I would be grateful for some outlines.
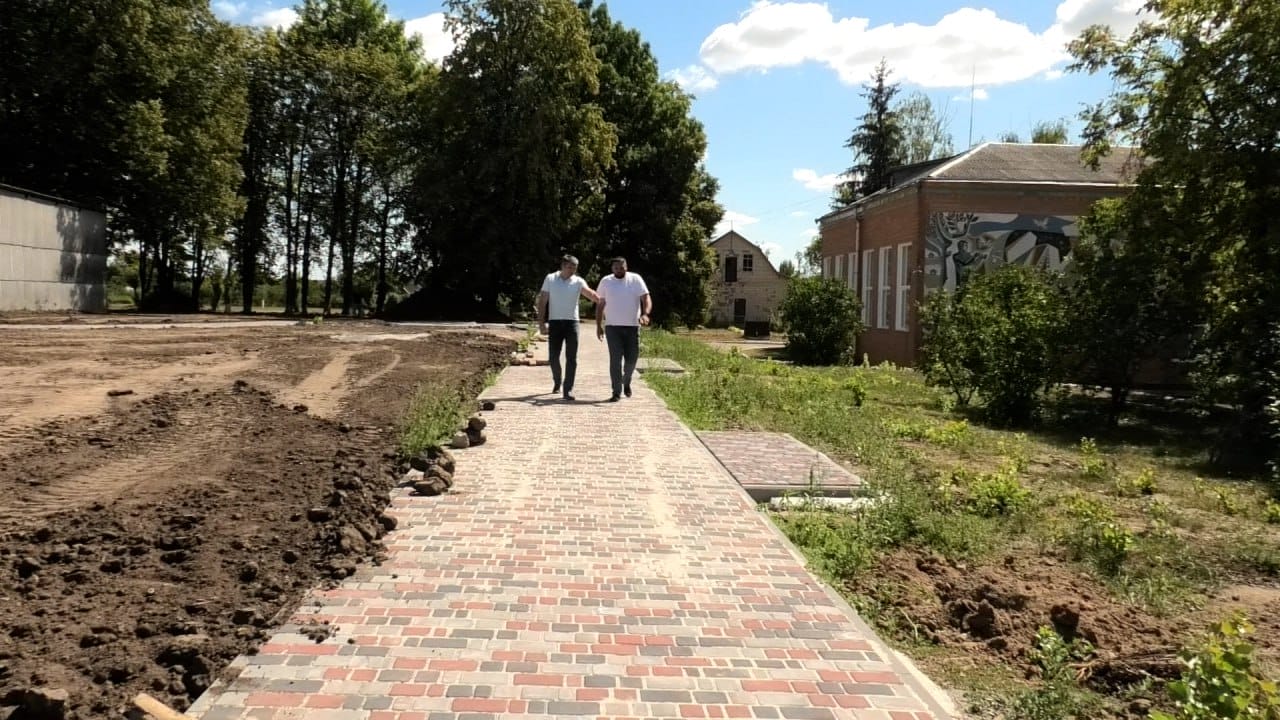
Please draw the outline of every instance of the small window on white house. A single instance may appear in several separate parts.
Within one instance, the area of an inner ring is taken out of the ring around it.
[[[895,329],[899,331],[908,331],[908,320],[910,292],[909,273],[909,262],[910,244],[900,244],[897,249],[897,279],[896,288],[897,294],[895,308]]]
[[[846,261],[847,267],[847,274],[846,285],[852,290],[857,290],[857,285],[856,273],[857,267],[857,258],[855,253],[848,253]]]
[[[872,295],[872,274],[873,250],[865,250],[862,255],[862,266],[861,270],[862,282],[862,322],[865,327],[870,327],[871,321]]]
[[[745,272],[753,272],[753,255],[749,253],[744,253],[742,257],[741,270]]]
[[[879,248],[877,314],[877,329],[889,329],[889,304],[891,288],[889,283],[892,261],[891,257],[892,247]]]
[[[836,255],[834,258],[834,272],[831,278],[837,280],[843,276],[843,262],[844,258],[840,255]]]
[[[829,256],[824,256],[822,260],[822,277],[827,278],[831,277],[831,266],[832,258]]]

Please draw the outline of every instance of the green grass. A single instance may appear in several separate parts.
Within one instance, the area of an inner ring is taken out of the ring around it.
[[[455,387],[441,383],[429,383],[419,387],[403,420],[400,436],[400,451],[403,456],[409,457],[414,456],[431,446],[441,444],[452,438],[466,417],[462,392]]]
[[[1107,588],[1112,599],[1157,618],[1197,607],[1215,586],[1244,579],[1273,584],[1280,575],[1280,528],[1267,522],[1276,512],[1266,483],[1205,477],[1203,439],[1191,419],[1140,416],[1114,434],[1087,440],[1082,429],[1099,427],[1080,417],[1024,434],[985,427],[956,412],[948,398],[924,384],[918,373],[890,366],[807,368],[716,350],[686,335],[652,331],[641,336],[644,355],[674,359],[687,369],[685,375],[649,374],[645,379],[686,423],[697,430],[740,429],[785,432],[857,468],[883,502],[857,516],[813,510],[770,515],[805,554],[813,569],[838,588],[887,635],[917,657],[951,656],[926,650],[918,629],[887,599],[905,589],[878,584],[876,566],[889,552],[937,554],[959,564],[994,563],[1007,554],[1063,559]],[[1069,684],[1014,680],[1001,691],[961,660],[940,665],[941,676],[976,691],[984,711],[1035,720],[1079,714],[1102,717],[1106,699]]]

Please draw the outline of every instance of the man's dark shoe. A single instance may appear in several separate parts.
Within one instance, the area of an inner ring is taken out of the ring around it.
[[[612,402],[617,402],[620,400],[620,396],[616,394],[613,394],[608,401],[609,402],[614,403]]]
[[[553,389],[552,394],[556,394],[560,392],[561,388],[561,383],[557,382],[554,385]]]
[[[632,397],[632,389],[629,384],[624,386],[624,392],[625,396],[629,398]]]
[[[571,402],[575,401],[575,397],[569,392],[565,392],[562,398],[566,401]]]

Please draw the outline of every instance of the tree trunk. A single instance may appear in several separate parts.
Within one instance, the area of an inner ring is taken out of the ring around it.
[[[360,217],[362,206],[364,174],[365,169],[362,161],[357,160],[355,177],[351,195],[351,221],[346,243],[342,245],[343,257],[343,274],[342,291],[343,299],[342,316],[350,316],[355,302],[354,281],[355,258],[360,232]]]
[[[204,246],[202,236],[197,235],[192,238],[193,254],[192,291],[192,303],[193,311],[197,313],[201,310],[200,296],[204,278],[206,256],[207,252]]]
[[[306,227],[303,239],[301,277],[301,295],[300,310],[305,316],[309,311],[311,254],[313,235],[313,214],[310,207],[307,212]]]
[[[345,229],[346,209],[346,153],[339,148],[334,189],[333,207],[331,212],[327,265],[324,294],[324,315],[328,315],[332,309],[333,268],[335,249],[335,244],[340,242]]]
[[[297,232],[295,225],[294,200],[294,180],[295,176],[294,159],[294,149],[290,146],[287,153],[284,206],[286,239],[286,270],[284,287],[285,299],[285,315],[292,315],[296,313],[296,271],[295,267]]]
[[[387,272],[387,238],[392,202],[390,188],[384,184],[384,204],[379,231],[379,238],[377,268],[377,278],[375,312],[380,317],[384,312],[388,288],[386,276]]]

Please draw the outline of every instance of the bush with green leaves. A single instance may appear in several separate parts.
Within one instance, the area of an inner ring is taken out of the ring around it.
[[[1058,380],[1064,312],[1063,296],[1057,283],[1044,271],[1023,266],[1008,265],[988,273],[973,276],[957,293],[933,292],[921,312],[924,334],[922,365],[928,382],[951,390],[961,404],[979,398],[989,419],[1004,424],[1026,424],[1036,416],[1046,390]]]
[[[787,354],[792,361],[804,365],[840,365],[852,363],[855,357],[855,341],[862,328],[860,303],[851,289],[837,280],[810,277],[795,279],[789,284],[787,294],[780,307],[783,327],[787,337]]]
[[[1117,575],[1135,544],[1135,539],[1132,533],[1120,523],[1110,508],[1094,500],[1078,496],[1068,504],[1068,512],[1075,523],[1063,534],[1062,541],[1075,560],[1088,562],[1104,575],[1112,577]]]
[[[1254,646],[1247,639],[1255,631],[1245,616],[1237,615],[1222,622],[1212,630],[1200,647],[1184,651],[1182,658],[1184,669],[1181,679],[1168,684],[1167,689],[1176,709],[1174,715],[1156,711],[1151,714],[1152,720],[1280,720],[1280,692],[1275,681],[1264,678],[1253,665]]]

